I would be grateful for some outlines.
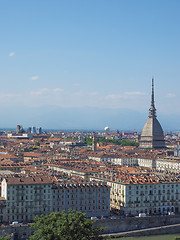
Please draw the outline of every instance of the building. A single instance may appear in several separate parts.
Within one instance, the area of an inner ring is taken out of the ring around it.
[[[31,131],[32,134],[35,134],[36,132],[36,127],[32,126]]]
[[[179,157],[180,157],[180,145],[178,141],[178,144],[174,146],[174,156]]]
[[[31,139],[32,138],[32,134],[28,133],[21,133],[17,134],[9,133],[7,135],[8,138],[21,139]]]
[[[9,176],[4,178],[1,183],[1,195],[6,201],[6,205],[4,221],[7,222],[17,221],[20,222],[31,222],[37,214],[40,216],[42,214],[46,215],[50,213],[51,209],[51,198],[52,180],[49,176],[41,175],[15,175]]]
[[[85,212],[87,217],[94,217],[109,216],[110,214],[110,187],[106,185],[108,184],[103,183],[99,183],[86,182],[82,183],[66,183],[68,184],[61,183],[57,183],[53,185],[52,194],[53,199],[52,200],[52,207],[51,211],[61,211],[63,210],[68,211],[68,209],[72,209],[76,211],[80,211]]]
[[[16,133],[19,134],[20,133],[24,133],[24,130],[22,126],[21,125],[17,125],[17,128]]]
[[[156,110],[154,102],[154,81],[152,78],[152,90],[151,101],[151,105],[149,111],[149,117],[146,123],[145,124],[141,134],[140,145],[139,147],[142,148],[165,148],[165,143],[163,131],[161,126],[159,122],[156,117]]]
[[[41,127],[37,127],[36,130],[37,135],[38,134],[42,134],[42,128]]]
[[[138,215],[139,213],[156,214],[165,214],[168,212],[173,212],[180,213],[180,183],[179,178],[175,175],[158,176],[158,175],[145,175],[135,174],[131,175],[127,174],[127,173],[118,177],[107,177],[103,172],[102,175],[95,175],[90,178],[92,180],[97,180],[106,181],[111,188],[110,195],[110,205],[112,211],[117,211],[125,215]]]
[[[163,171],[173,172],[178,173],[180,172],[180,157],[175,157],[171,156],[173,157],[166,157],[162,159],[157,159],[156,162],[156,170]]]
[[[87,217],[93,217],[110,216],[110,187],[104,182],[90,182],[77,177],[69,177],[63,173],[56,172],[56,176],[54,176],[55,172],[53,170],[53,176],[41,174],[20,174],[5,176],[1,183],[0,213],[0,222],[9,222],[15,221],[27,223],[28,222],[32,222],[36,215],[40,216],[41,214],[46,215],[54,211],[59,211],[71,209],[79,211],[85,212]]]
[[[1,197],[0,198],[0,223],[3,223],[5,220],[5,214],[6,206],[6,202],[5,198]]]

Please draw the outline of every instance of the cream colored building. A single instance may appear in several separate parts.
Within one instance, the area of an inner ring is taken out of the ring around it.
[[[152,168],[156,168],[156,160],[154,159],[146,158],[142,158],[135,155],[134,156],[126,157],[115,157],[105,156],[107,157],[89,156],[88,158],[95,161],[102,162],[109,162],[113,164],[124,166],[133,166],[148,167],[152,169]]]
[[[79,182],[73,183],[73,179],[69,178],[65,180],[60,178],[58,181],[56,177],[49,177],[48,175],[36,174],[30,175],[20,174],[18,175],[12,175],[4,178],[1,183],[0,215],[0,222],[11,222],[15,221],[22,222],[31,222],[37,214],[39,217],[41,214],[46,215],[53,211],[61,211],[63,210],[68,211],[70,208],[76,211],[80,211],[85,212],[87,217],[110,216],[110,188],[107,184],[103,183],[91,182],[87,182],[84,180],[79,180]],[[58,182],[60,179],[60,183]]]
[[[59,211],[63,210],[68,211],[68,209],[72,209],[76,211],[80,211],[85,212],[87,217],[94,217],[109,216],[110,214],[110,187],[105,184],[106,183],[94,183],[86,182],[88,183],[84,183],[60,184],[58,183],[53,185],[52,194],[52,207],[51,211]]]
[[[163,159],[157,159],[156,162],[156,169],[159,170],[175,172],[180,172],[180,158],[178,157],[167,157]]]
[[[36,215],[46,214],[44,215],[50,214],[51,208],[51,198],[52,180],[48,176],[40,175],[27,176],[25,175],[15,175],[4,178],[1,184],[1,197],[4,197],[6,200],[6,210],[4,221],[7,222],[17,221],[20,222],[29,222],[33,220]]]
[[[111,186],[110,198],[110,202],[111,210],[115,210],[119,211],[123,214],[130,214],[137,215],[140,213],[147,213],[152,214],[165,213],[170,211],[175,212],[180,212],[180,182],[175,182],[177,181],[172,182],[167,180],[163,182],[159,181],[158,183],[154,178],[149,177],[148,181],[143,183],[137,178],[136,182],[131,179],[126,178],[128,179],[122,183],[120,179],[116,180],[106,180],[108,185]],[[91,180],[100,180],[104,181],[103,177],[91,177]]]

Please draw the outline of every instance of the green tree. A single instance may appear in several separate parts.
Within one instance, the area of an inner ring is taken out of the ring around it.
[[[40,143],[37,141],[35,144],[35,146],[40,146]]]
[[[84,143],[88,145],[92,145],[92,138],[88,137],[85,137],[83,140]]]
[[[36,216],[34,220],[35,222],[31,224],[31,229],[35,230],[33,235],[30,238],[30,240],[96,240],[105,239],[101,236],[99,236],[99,232],[103,230],[98,228],[93,228],[93,221],[85,218],[85,213],[80,212],[76,212],[70,209],[68,213],[64,212],[66,211],[58,212],[53,212],[49,214],[51,215],[45,216],[42,215],[41,217]]]
[[[0,240],[11,240],[11,237],[6,236],[4,237],[0,237]]]

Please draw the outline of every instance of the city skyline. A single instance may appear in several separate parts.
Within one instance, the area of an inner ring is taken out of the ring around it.
[[[52,5],[49,1],[38,2],[34,1],[26,2],[20,0],[15,2],[11,1],[1,3],[2,12],[0,16],[2,33],[0,62],[1,66],[0,76],[1,80],[0,101],[0,107],[2,114],[0,128],[15,128],[18,123],[26,127],[33,125],[41,126],[45,129],[103,129],[107,125],[112,129],[142,129],[144,124],[148,117],[148,111],[150,100],[150,90],[152,76],[155,80],[155,102],[157,110],[157,116],[162,124],[163,130],[179,130],[178,119],[180,115],[179,105],[180,99],[179,93],[180,81],[179,67],[180,63],[179,56],[180,51],[179,44],[180,34],[178,30],[178,24],[180,19],[179,12],[180,5],[179,1],[153,1],[149,2],[139,1],[98,1],[85,2],[80,0],[75,2],[54,1]]]

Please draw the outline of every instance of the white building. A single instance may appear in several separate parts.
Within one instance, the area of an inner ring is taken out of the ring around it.
[[[118,211],[124,214],[130,214],[137,215],[140,213],[156,214],[161,213],[166,213],[169,211],[176,212],[180,212],[180,182],[175,179],[172,182],[171,179],[163,181],[158,179],[156,176],[152,177],[150,176],[141,178],[135,177],[128,177],[121,179],[115,179],[111,180],[106,178],[106,179],[102,176],[94,177],[96,176],[92,177],[91,176],[91,180],[102,180],[102,181],[106,180],[108,185],[111,186],[110,199],[110,205],[112,210]]]
[[[180,158],[178,157],[167,157],[163,159],[157,159],[156,162],[156,169],[159,170],[167,171],[176,172],[180,172]]]

